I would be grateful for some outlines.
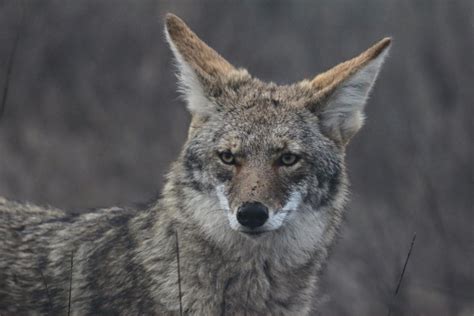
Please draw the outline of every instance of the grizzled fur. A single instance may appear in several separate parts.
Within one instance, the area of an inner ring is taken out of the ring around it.
[[[0,314],[32,313],[39,314],[65,314],[70,308],[71,314],[179,314],[181,300],[184,314],[212,315],[235,314],[308,314],[316,299],[317,280],[341,222],[348,187],[344,161],[345,145],[362,124],[362,110],[391,40],[383,40],[359,56],[313,79],[286,86],[261,82],[242,69],[236,69],[202,41],[177,17],[168,15],[166,35],[177,60],[181,88],[192,116],[188,139],[178,159],[173,165],[161,199],[142,209],[109,208],[79,215],[0,199]],[[250,232],[237,221],[236,212],[245,202],[260,202],[269,209],[269,220],[259,230]],[[285,154],[294,156],[294,162],[283,165],[281,160]],[[228,164],[219,156],[227,152],[233,160]]]

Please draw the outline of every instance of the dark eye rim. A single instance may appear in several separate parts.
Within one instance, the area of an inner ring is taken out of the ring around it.
[[[288,167],[291,166],[295,165],[300,159],[301,158],[299,155],[292,153],[285,153],[281,155],[278,160],[279,165]],[[285,157],[290,157],[293,159],[289,162],[285,162]]]
[[[237,162],[235,162],[235,157],[232,153],[231,151],[221,151],[223,152],[218,152],[218,155],[221,161],[225,164],[229,165],[233,165]],[[226,160],[225,155],[230,155],[227,157],[231,159],[227,159]]]

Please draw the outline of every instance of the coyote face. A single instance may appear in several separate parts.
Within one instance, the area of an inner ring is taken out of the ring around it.
[[[191,162],[185,167],[203,194],[216,195],[222,210],[222,216],[227,216],[231,229],[255,235],[280,228],[296,212],[305,204],[309,204],[316,210],[330,202],[335,196],[343,167],[343,150],[327,138],[319,129],[317,116],[305,108],[297,107],[301,95],[307,94],[303,87],[294,86],[286,87],[277,87],[272,84],[264,84],[256,80],[250,80],[241,84],[235,95],[235,102],[244,108],[228,108],[225,100],[221,101],[222,110],[212,114],[204,121],[200,122],[200,126],[195,126],[186,145],[184,161]]]
[[[341,209],[346,193],[346,178],[343,158],[346,144],[363,124],[363,107],[390,44],[390,39],[384,39],[354,59],[341,64],[311,80],[304,80],[295,84],[283,86],[264,82],[252,77],[243,69],[237,69],[204,43],[177,17],[170,15],[167,19],[166,37],[177,60],[180,87],[187,102],[192,118],[189,136],[181,157],[184,167],[183,178],[194,194],[200,196],[199,203],[207,206],[205,211],[191,214],[210,231],[216,231],[216,226],[225,231],[232,229],[253,237],[288,226],[296,227],[304,223],[319,227],[321,233],[334,216],[328,216],[321,211],[326,207]]]

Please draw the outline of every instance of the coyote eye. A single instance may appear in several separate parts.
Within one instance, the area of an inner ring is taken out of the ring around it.
[[[226,151],[219,153],[219,156],[222,162],[226,164],[231,165],[235,164],[235,158],[233,154],[229,151]]]
[[[299,159],[300,158],[296,155],[291,153],[286,153],[280,156],[279,161],[278,161],[280,165],[285,166],[291,166],[295,164]]]

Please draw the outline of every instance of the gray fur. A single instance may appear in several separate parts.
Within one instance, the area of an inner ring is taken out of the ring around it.
[[[178,159],[173,165],[161,198],[143,209],[111,208],[75,215],[51,208],[44,208],[0,199],[0,315],[18,313],[51,314],[65,314],[68,309],[70,284],[72,314],[178,314],[180,305],[178,287],[176,235],[178,236],[183,307],[185,314],[212,315],[308,314],[317,299],[317,282],[342,219],[348,184],[344,162],[345,147],[321,132],[320,109],[324,107],[307,81],[287,86],[265,83],[240,71],[227,78],[199,83],[199,103],[206,102],[206,111],[199,111],[200,104],[192,104],[193,120],[188,139]],[[259,201],[270,207],[274,221],[266,232],[257,236],[249,235],[228,224],[238,206],[247,201]],[[298,153],[300,161],[292,167],[275,167],[274,163],[282,152],[288,150]],[[231,150],[239,160],[239,166],[224,165],[217,156],[221,150]],[[196,99],[195,94],[188,102]]]

